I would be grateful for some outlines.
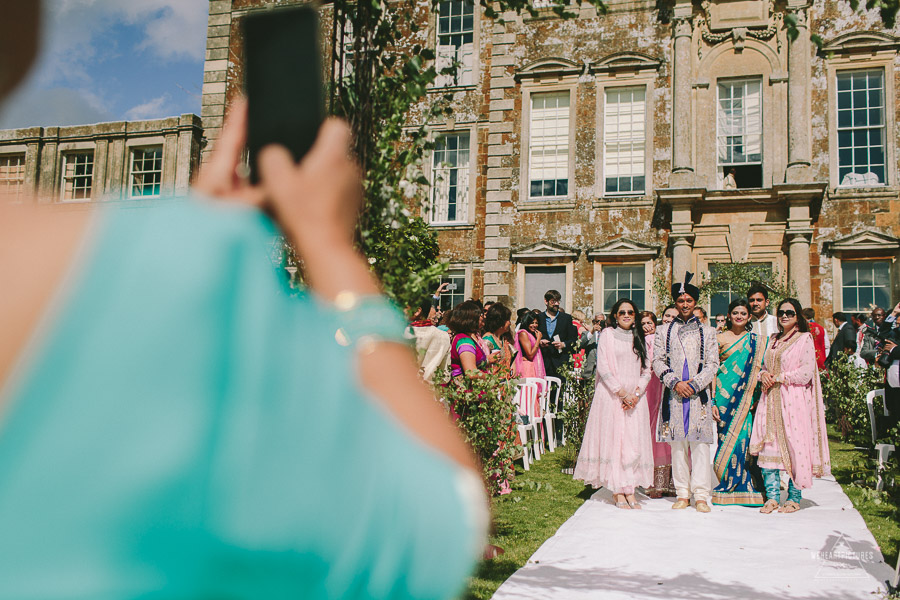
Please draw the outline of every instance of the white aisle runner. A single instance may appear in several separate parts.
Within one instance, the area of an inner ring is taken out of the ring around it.
[[[893,575],[859,513],[834,479],[830,479],[815,480],[813,488],[805,491],[801,511],[790,514],[761,515],[757,508],[712,506],[711,514],[699,514],[692,508],[671,511],[672,498],[650,500],[643,498],[643,510],[624,510],[613,507],[609,491],[599,490],[534,554],[526,565],[511,576],[495,593],[494,600],[549,599],[673,599],[833,600],[878,598],[871,593],[885,590],[885,582]]]

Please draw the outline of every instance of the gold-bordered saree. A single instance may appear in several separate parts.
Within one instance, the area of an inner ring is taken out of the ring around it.
[[[720,366],[717,374],[715,400],[720,419],[718,426],[718,446],[714,462],[714,469],[718,482],[712,493],[711,499],[714,504],[731,505],[760,506],[764,501],[763,494],[755,488],[752,473],[755,460],[748,454],[753,425],[753,408],[760,398],[759,374],[766,341],[748,331],[738,336],[728,330],[718,336],[720,352]]]
[[[785,470],[799,489],[808,489],[812,484],[812,478],[830,475],[830,460],[821,387],[815,360],[815,350],[811,334],[795,331],[784,339],[768,346],[764,358],[764,368],[775,376],[781,375],[784,383],[773,385],[763,396],[751,440],[750,452],[758,457],[759,466],[767,468],[777,468]]]

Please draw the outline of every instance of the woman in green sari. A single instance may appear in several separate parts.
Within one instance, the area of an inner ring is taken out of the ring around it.
[[[754,458],[748,454],[754,411],[760,395],[758,375],[767,340],[749,331],[749,303],[740,297],[730,303],[727,316],[726,329],[717,336],[720,353],[720,365],[717,376],[715,400],[718,414],[718,447],[714,462],[714,469],[718,482],[712,493],[712,503],[720,505],[762,506],[764,500],[758,480]]]

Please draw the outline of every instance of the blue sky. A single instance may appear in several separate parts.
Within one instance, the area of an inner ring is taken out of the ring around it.
[[[46,0],[41,54],[28,79],[0,109],[0,129],[41,125],[68,125],[117,120],[150,119],[192,112],[199,114],[206,35],[208,0]]]

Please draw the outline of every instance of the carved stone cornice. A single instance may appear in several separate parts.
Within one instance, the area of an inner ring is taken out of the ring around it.
[[[674,38],[683,37],[689,37],[692,35],[693,25],[692,18],[688,16],[680,16],[672,18],[672,23],[674,31]]]
[[[730,38],[734,41],[735,51],[742,51],[747,36],[764,42],[773,38],[783,21],[784,13],[776,12],[773,0],[768,1],[768,25],[764,27],[735,27],[722,31],[712,31],[710,27],[710,0],[705,0],[701,6],[701,13],[697,20],[697,25],[700,30],[702,40],[712,47]],[[778,39],[778,49],[780,53],[781,43]]]

